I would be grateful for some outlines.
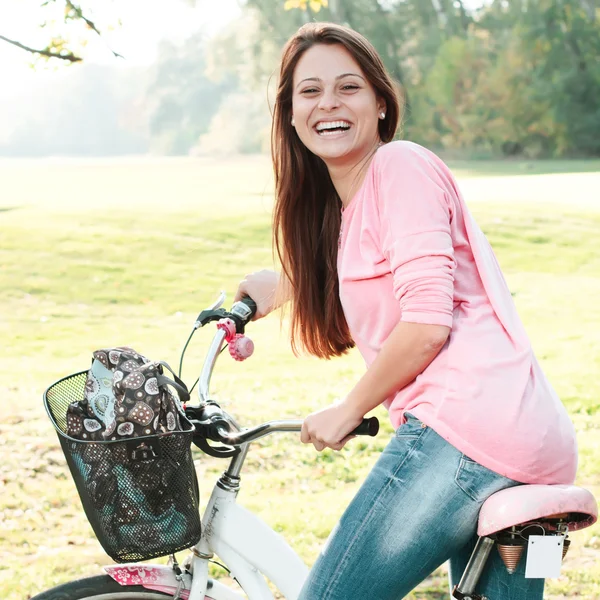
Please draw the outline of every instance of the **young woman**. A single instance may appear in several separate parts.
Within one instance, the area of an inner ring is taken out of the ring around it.
[[[504,488],[524,483],[573,483],[578,455],[573,426],[536,360],[493,252],[469,213],[450,171],[437,156],[417,144],[394,140],[401,112],[397,95],[379,56],[366,38],[349,29],[328,23],[314,23],[303,26],[284,48],[273,121],[272,148],[276,186],[274,220],[275,242],[283,268],[282,277],[271,271],[252,273],[240,285],[237,296],[249,295],[258,303],[258,318],[290,299],[292,342],[321,358],[340,355],[356,344],[369,368],[344,400],[306,417],[300,438],[318,449],[341,449],[365,414],[383,402],[397,431],[337,525],[310,574],[301,594],[301,600],[398,600],[444,562],[450,559],[451,585],[458,581],[474,545],[478,511],[488,496]],[[483,575],[478,592],[494,600],[542,600],[544,580],[524,578],[524,561],[515,575],[509,575],[496,552]]]

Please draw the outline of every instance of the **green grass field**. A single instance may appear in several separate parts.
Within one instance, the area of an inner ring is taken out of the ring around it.
[[[109,562],[87,524],[54,432],[41,404],[43,390],[55,379],[87,367],[94,348],[128,344],[151,357],[178,364],[179,353],[196,316],[223,288],[231,301],[238,282],[247,272],[272,265],[270,222],[272,183],[268,161],[262,157],[223,161],[184,159],[100,161],[0,161],[0,335],[4,343],[0,367],[0,597],[4,600],[22,600],[46,588],[74,578],[98,573]],[[453,165],[471,208],[495,249],[540,360],[577,425],[580,447],[579,483],[600,494],[600,161],[553,163],[457,163]],[[270,437],[252,447],[243,476],[240,500],[285,536],[308,564],[312,563],[334,523],[393,432],[383,411],[379,412],[384,429],[376,439],[354,440],[340,453],[316,453],[289,434]],[[215,395],[245,426],[276,418],[298,418],[346,393],[364,370],[358,353],[328,362],[292,356],[286,337],[286,324],[273,315],[249,329],[257,349],[252,359],[237,365],[224,354],[212,380]],[[573,542],[560,579],[548,582],[546,598],[600,598],[600,525],[572,535]],[[199,331],[186,356],[184,379],[194,381],[212,331]],[[196,453],[204,504],[224,463]],[[443,567],[413,593],[413,600],[447,598]]]

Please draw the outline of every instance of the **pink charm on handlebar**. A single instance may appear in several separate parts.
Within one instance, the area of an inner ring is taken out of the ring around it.
[[[235,339],[236,335],[236,326],[233,320],[228,318],[223,318],[218,321],[217,325],[217,329],[223,329],[226,333],[226,340],[229,344]]]
[[[237,361],[242,361],[250,357],[254,350],[254,345],[251,339],[241,334],[236,334],[235,339],[231,342],[229,342],[229,351],[232,357]]]
[[[242,361],[250,357],[254,350],[254,345],[251,339],[242,334],[236,333],[236,326],[233,320],[227,318],[223,318],[217,322],[217,328],[225,331],[226,335],[225,339],[228,344],[230,354],[235,361]]]

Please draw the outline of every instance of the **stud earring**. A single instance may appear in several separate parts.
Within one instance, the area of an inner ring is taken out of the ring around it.
[[[292,115],[291,124],[293,128],[295,125],[295,121],[293,116]]]
[[[383,120],[384,118],[385,120],[385,113],[383,112],[381,112],[379,116],[381,117],[379,118]]]

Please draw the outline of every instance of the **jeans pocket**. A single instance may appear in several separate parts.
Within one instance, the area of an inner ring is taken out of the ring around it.
[[[426,431],[427,427],[425,424],[412,414],[408,412],[404,414],[406,421],[395,432],[396,437],[407,438],[405,437],[418,438]]]
[[[455,482],[464,493],[475,502],[481,504],[490,496],[498,491],[518,484],[519,483],[503,476],[487,468],[463,454],[461,454],[458,468],[455,477]]]

